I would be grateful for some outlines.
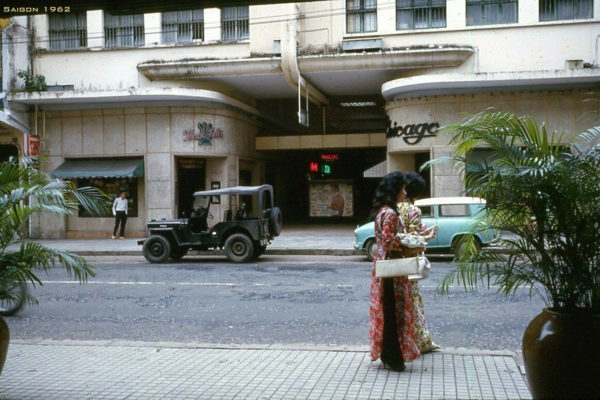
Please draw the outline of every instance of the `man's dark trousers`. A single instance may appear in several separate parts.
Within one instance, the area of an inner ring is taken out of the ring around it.
[[[120,237],[124,236],[125,227],[127,219],[127,215],[125,211],[116,211],[115,222],[114,230],[113,232],[113,236],[116,236],[119,225],[120,223]]]

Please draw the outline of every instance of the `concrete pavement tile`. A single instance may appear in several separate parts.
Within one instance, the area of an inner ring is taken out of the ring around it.
[[[11,344],[9,355],[0,384],[0,399],[45,398],[70,399],[74,398],[149,399],[189,398],[206,399],[337,399],[469,398],[530,398],[526,385],[511,356],[435,353],[409,363],[406,373],[396,373],[382,368],[380,362],[370,363],[369,352],[317,351],[295,350],[169,348],[65,345]]]

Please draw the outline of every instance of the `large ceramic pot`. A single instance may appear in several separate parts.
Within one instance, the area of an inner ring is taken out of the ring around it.
[[[534,399],[600,399],[600,315],[587,312],[565,313],[555,312],[545,308],[544,311],[533,319],[525,331],[523,338],[523,357],[530,389]]]
[[[8,352],[9,338],[10,334],[9,332],[9,328],[5,321],[0,316],[0,374],[1,374],[6,358]]]

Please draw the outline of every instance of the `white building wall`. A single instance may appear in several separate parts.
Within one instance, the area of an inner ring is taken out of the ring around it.
[[[44,162],[41,167],[48,173],[56,169],[66,158],[143,157],[145,170],[144,178],[138,180],[138,217],[128,217],[126,234],[131,235],[144,235],[147,219],[175,218],[176,178],[175,158],[179,156],[206,158],[206,187],[210,187],[210,181],[219,181],[222,187],[238,185],[238,159],[242,157],[256,162],[257,155],[252,144],[255,140],[257,129],[255,121],[238,113],[226,110],[189,107],[140,107],[136,108],[122,108],[47,112],[38,116],[40,127],[45,123],[46,130],[42,133]],[[49,238],[72,237],[106,236],[112,232],[113,218],[81,218],[72,216],[67,218],[61,217],[53,219],[52,226],[34,226],[33,236]],[[212,145],[199,145],[197,141],[183,141],[185,130],[197,130],[198,122],[208,122],[223,131],[223,138],[214,138]],[[224,201],[219,210],[215,210],[213,224],[219,221],[228,204]]]
[[[564,90],[560,91],[539,91],[426,96],[414,99],[399,100],[388,103],[386,109],[391,120],[401,126],[424,123],[437,123],[442,126],[458,123],[465,118],[493,107],[497,111],[512,112],[530,116],[540,123],[544,122],[550,135],[553,131],[565,132],[565,142],[578,133],[593,126],[600,126],[600,115],[596,101],[589,101],[595,97],[585,90]],[[450,135],[439,133],[434,137],[425,137],[417,145],[408,145],[401,137],[387,138],[388,170],[414,170],[413,154],[417,152],[430,152],[432,159],[449,155],[451,150],[448,146]],[[456,196],[463,186],[463,180],[458,171],[446,165],[436,165],[433,170],[432,195],[437,197],[444,196]]]
[[[150,60],[211,59],[246,58],[252,55],[273,54],[273,41],[280,40],[289,20],[298,15],[298,45],[300,49],[338,48],[344,39],[382,38],[384,48],[402,48],[413,46],[455,44],[473,46],[476,54],[461,66],[450,70],[462,73],[478,72],[525,71],[565,69],[566,60],[582,60],[587,63],[600,64],[600,60],[596,60],[596,40],[600,27],[600,0],[595,3],[596,16],[589,20],[538,22],[538,1],[519,1],[519,22],[515,24],[478,26],[467,27],[465,23],[465,0],[447,0],[447,27],[439,29],[396,31],[396,14],[394,0],[378,1],[378,32],[346,35],[345,0],[333,0],[293,4],[250,6],[250,41],[239,43],[221,43],[220,8],[205,9],[205,43],[187,46],[160,46],[160,13],[146,14],[146,45],[141,48],[119,49],[103,49],[99,51],[73,51],[40,53],[34,60],[34,69],[44,75],[49,84],[72,84],[78,89],[108,90],[150,86],[154,84],[138,73],[136,65]],[[103,48],[103,11],[88,11],[88,39],[90,48]],[[48,48],[47,15],[32,17],[36,34],[36,48]],[[438,71],[414,71],[410,74],[438,73]]]

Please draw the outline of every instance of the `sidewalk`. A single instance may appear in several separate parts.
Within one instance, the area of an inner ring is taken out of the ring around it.
[[[359,255],[365,253],[354,250],[354,232],[355,226],[349,225],[333,225],[317,226],[312,225],[285,227],[281,233],[267,248],[265,254],[321,255]],[[115,255],[115,256],[142,255],[142,246],[138,245],[137,240],[144,238],[129,238],[122,240],[109,238],[110,232],[105,239],[72,239],[50,240],[36,240],[47,246],[71,251],[84,256]],[[224,254],[220,252],[200,253],[197,254]]]
[[[7,359],[0,381],[0,400],[31,399],[316,399],[510,399],[531,398],[524,379],[511,354],[506,352],[481,352],[470,350],[446,350],[425,355],[409,364],[405,372],[399,373],[383,369],[378,361],[372,363],[366,348],[317,348],[313,346],[256,346],[238,347],[151,343],[22,341],[14,340],[10,345]]]

